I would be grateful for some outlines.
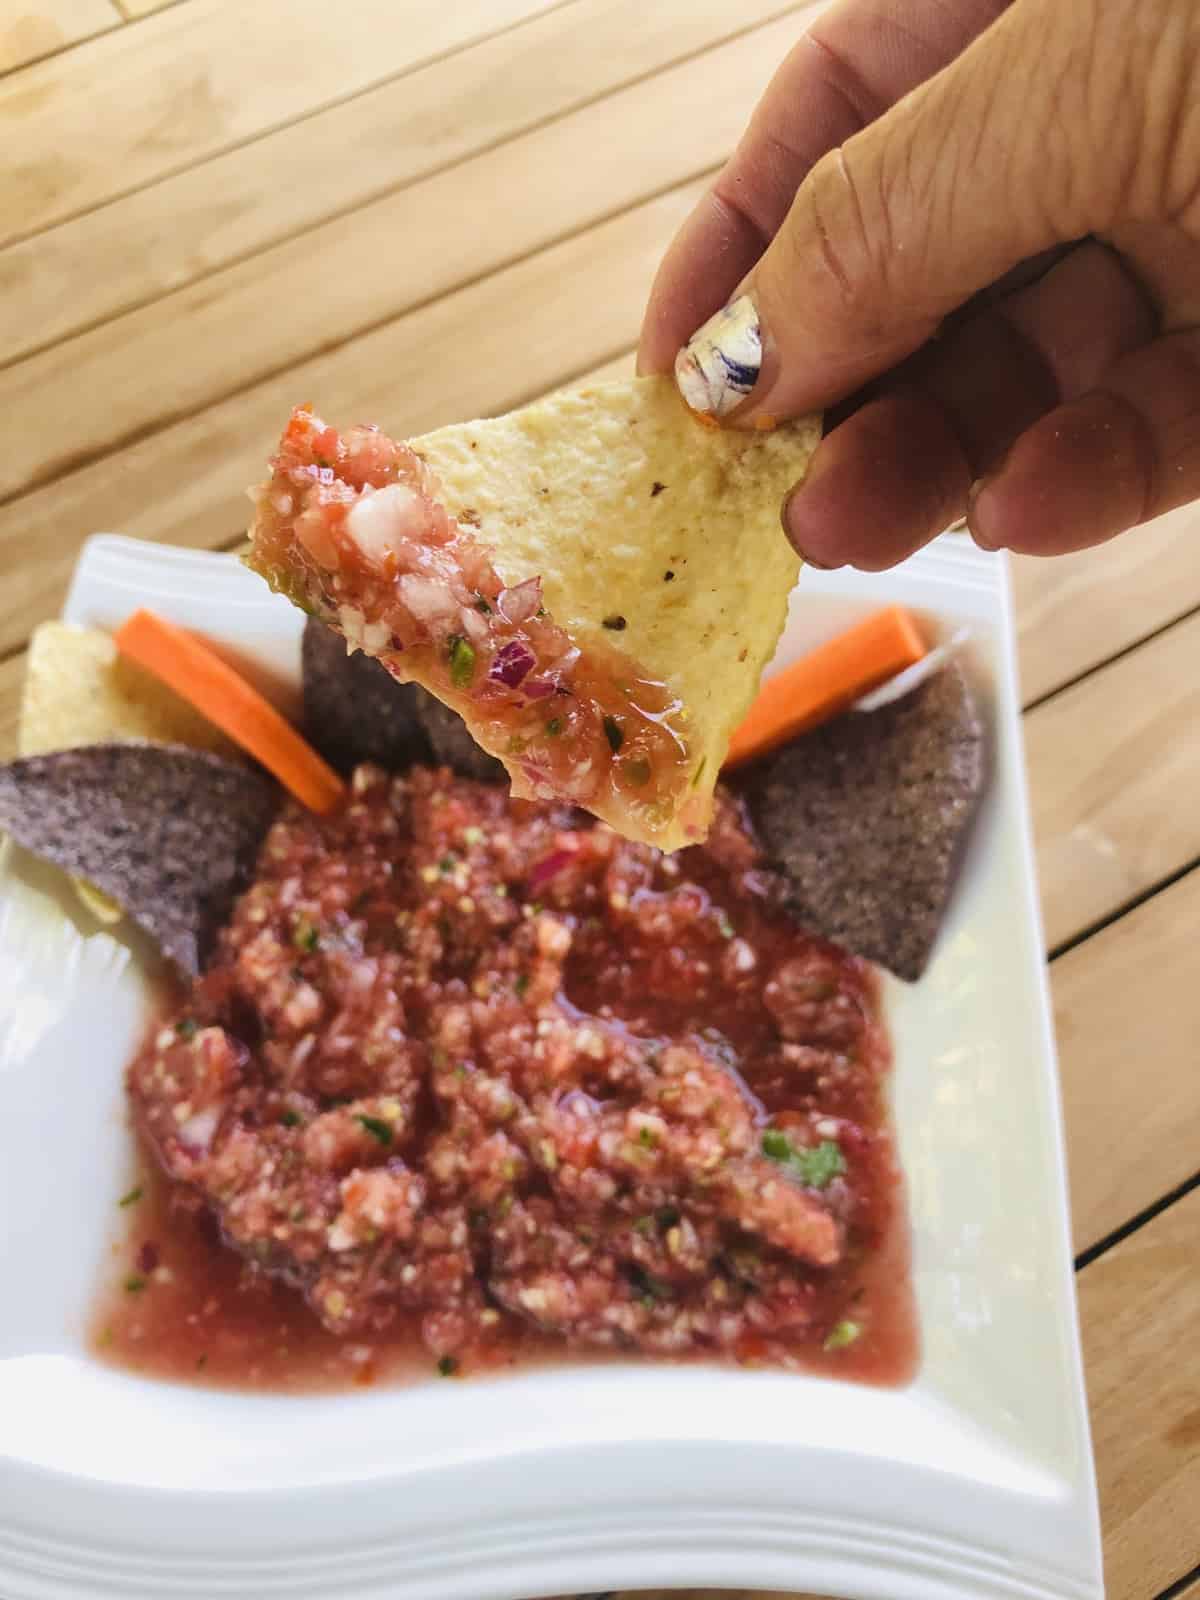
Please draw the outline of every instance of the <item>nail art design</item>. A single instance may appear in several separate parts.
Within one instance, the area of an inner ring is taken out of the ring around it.
[[[740,405],[755,386],[761,369],[762,353],[759,317],[750,295],[740,295],[701,326],[678,355],[675,364],[675,377],[682,396],[692,410],[722,418]]]

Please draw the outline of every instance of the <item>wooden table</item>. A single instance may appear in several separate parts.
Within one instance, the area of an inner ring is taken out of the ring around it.
[[[586,373],[626,370],[655,260],[712,169],[727,155],[766,79],[812,8],[770,0],[186,0],[7,0],[0,20],[0,228],[0,741],[9,756],[26,639],[36,622],[57,613],[81,540],[95,529],[218,549],[239,542],[247,515],[243,493],[290,403],[312,397],[332,415],[376,415],[402,434],[511,406]],[[1047,936],[1061,1048],[1084,1336],[1112,1600],[1200,1599],[1200,1000],[1196,956],[1200,887],[1200,511],[1191,509],[1077,559],[1016,563],[1028,745]]]

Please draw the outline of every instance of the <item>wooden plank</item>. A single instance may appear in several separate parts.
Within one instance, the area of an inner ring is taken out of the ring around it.
[[[131,19],[143,17],[162,9],[168,5],[175,4],[178,0],[117,0],[126,18]]]
[[[1052,964],[1051,977],[1068,1145],[1074,1240],[1079,1252],[1097,1243],[1200,1169],[1200,1078],[1195,1041],[1200,1037],[1200,986],[1196,981],[1195,940],[1200,921],[1200,871],[1194,871]]]
[[[1113,912],[1200,855],[1200,806],[1190,801],[1200,789],[1200,643],[1200,614],[1175,626],[1040,706],[1024,720],[1040,885],[1048,945],[1054,947]]]
[[[1196,1358],[1200,1300],[1200,1192],[1195,1190],[1097,1260],[1079,1276],[1080,1307],[1105,1546],[1107,1586],[1113,1600],[1148,1600],[1195,1568],[1200,1559],[1200,1379]]]
[[[0,762],[11,759],[17,754],[17,725],[26,654],[22,653],[0,664]]]
[[[1027,704],[1048,694],[1200,605],[1200,506],[1193,504],[1179,509],[1096,549],[1053,559],[1014,558],[1012,567],[1020,645],[1022,692]]]
[[[734,9],[724,0],[696,0],[688,6],[647,7],[644,0],[579,0],[429,65],[0,252],[0,347],[5,363],[51,344],[372,200],[716,43],[790,9],[779,0],[746,0]],[[280,181],[300,173],[304,181]]]
[[[221,152],[546,9],[563,0],[357,0],[347,21],[337,26],[327,0],[186,0],[132,27],[116,29],[0,84],[0,244],[28,235]]]
[[[23,0],[16,0],[0,17],[0,74],[26,65],[76,42],[84,40],[121,23],[121,14],[109,0]]]
[[[81,541],[92,532],[105,530],[210,549],[234,538],[247,517],[244,488],[258,477],[292,403],[310,398],[335,418],[373,417],[402,434],[513,406],[626,349],[636,337],[645,291],[666,242],[701,191],[696,183],[682,187],[276,377],[0,509],[0,588],[6,599],[0,618],[0,653],[20,645],[38,620],[57,614]]]
[[[370,327],[715,165],[726,155],[779,56],[797,32],[790,16],[474,158],[23,361],[0,372],[0,414],[6,417],[6,448],[0,459],[0,496],[19,492],[62,471],[65,447],[72,460],[88,459],[334,345]],[[560,288],[533,317],[571,316]],[[690,103],[706,106],[698,125],[678,113]],[[147,374],[170,375],[167,382],[147,381]],[[446,355],[430,345],[432,360]]]

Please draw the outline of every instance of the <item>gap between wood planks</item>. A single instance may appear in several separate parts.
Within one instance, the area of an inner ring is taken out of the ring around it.
[[[86,41],[121,25],[121,13],[113,0],[30,0],[24,5],[8,7],[8,16],[0,16],[0,80],[30,67],[60,56]]]
[[[823,10],[822,0],[759,0],[734,22],[726,8],[712,7],[720,22],[699,8],[684,27],[649,35],[634,59],[628,55],[628,34],[644,0],[576,0],[580,13],[573,26],[603,21],[606,35],[593,41],[584,66],[572,58],[567,72],[551,70],[562,57],[569,7],[557,7],[462,48],[438,62],[421,64],[332,107],[321,106],[225,152],[0,250],[0,282],[13,284],[6,312],[0,303],[0,370],[208,278],[496,150],[780,23]],[[472,142],[470,106],[501,69],[516,82],[505,98],[494,97],[481,124],[492,134]],[[304,171],[306,182],[280,187],[279,175]],[[162,216],[173,217],[168,253],[164,256]]]
[[[102,135],[84,168],[86,199],[76,203],[43,201],[34,225],[4,234],[4,245],[15,243],[135,192],[149,182],[172,176],[291,123],[296,115],[339,105],[419,66],[447,59],[473,43],[506,33],[534,15],[581,3],[577,0],[460,0],[453,6],[427,4],[426,21],[436,29],[428,52],[407,57],[392,71],[380,70],[379,52],[316,54],[318,69],[332,74],[313,88],[316,104],[295,98],[301,83],[294,73],[268,103],[279,102],[275,118],[257,109],[268,102],[262,82],[255,98],[252,74],[279,42],[271,39],[268,7],[246,7],[241,0],[187,0],[80,43],[64,64],[68,83],[56,85],[38,62],[29,68],[18,92],[24,116],[57,89],[66,89],[85,101],[97,82],[105,82],[104,106],[108,104],[114,55],[142,69],[137,81],[150,82],[152,90],[126,103],[133,106],[128,146],[112,145],[113,124],[99,123]],[[185,61],[185,55],[200,63],[205,72],[202,86],[214,110],[231,114],[225,127],[194,136],[189,152],[172,162],[160,152],[184,141],[164,138],[159,122],[172,120],[172,106],[153,79]],[[291,47],[328,42],[328,6],[321,0],[290,0]],[[132,37],[152,54],[159,34],[164,35],[156,74],[146,72],[127,44]],[[394,21],[397,7],[380,0],[374,11],[375,21]],[[124,164],[134,169],[136,181],[113,183],[112,173]],[[10,76],[0,88],[0,118],[7,114],[5,102],[13,81]],[[473,33],[460,21],[464,12],[482,24]],[[364,0],[360,0],[362,29],[372,25]],[[61,154],[61,146],[47,130],[45,146]],[[187,26],[189,36],[186,54],[176,36]],[[65,130],[66,137],[83,136],[83,125]],[[229,26],[233,28],[239,49],[230,50]],[[246,30],[267,27],[261,38]],[[102,165],[103,179],[95,178],[95,164]],[[34,123],[35,140],[44,131]]]
[[[672,191],[721,165],[744,126],[745,106],[760,92],[775,57],[795,35],[791,16],[524,135],[307,233],[41,352],[0,373],[0,411],[12,411],[0,476],[5,501],[213,403],[432,301]],[[707,108],[701,127],[693,128],[674,108],[701,99]],[[575,293],[570,283],[557,286],[551,300],[559,315]],[[470,350],[452,345],[438,352],[442,359],[470,359]],[[550,306],[543,306],[521,344],[536,336]],[[482,225],[498,193],[505,199],[491,226]]]

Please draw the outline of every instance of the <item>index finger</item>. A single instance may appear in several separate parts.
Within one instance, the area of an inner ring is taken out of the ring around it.
[[[821,10],[773,77],[735,152],[671,243],[655,278],[643,324],[638,359],[639,372],[669,371],[679,349],[706,318],[725,304],[776,234],[808,169],[825,153],[840,144],[955,57],[1007,7],[1011,0],[913,0],[899,8],[890,0],[842,0]]]

